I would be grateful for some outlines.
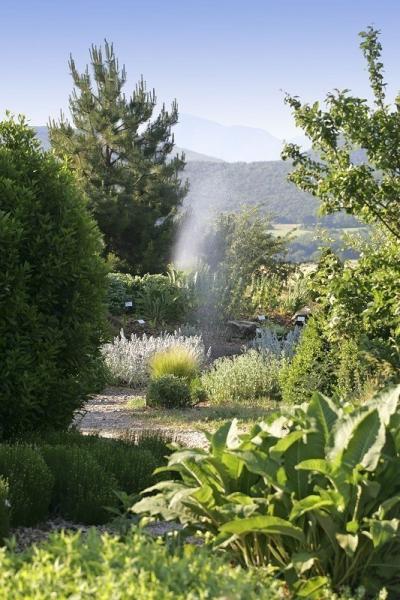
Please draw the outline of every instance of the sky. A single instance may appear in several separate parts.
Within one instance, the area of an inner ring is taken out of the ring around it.
[[[289,138],[297,134],[289,108],[282,103],[285,91],[309,101],[321,99],[334,88],[349,88],[357,95],[369,97],[368,79],[359,45],[358,32],[372,24],[382,31],[383,56],[390,95],[394,96],[400,88],[399,34],[400,26],[400,0],[70,0],[0,0],[1,35],[0,40],[0,114],[6,109],[27,115],[32,125],[45,125],[50,117],[57,117],[61,109],[67,112],[69,92],[73,89],[67,61],[71,52],[79,69],[83,70],[89,59],[88,49],[92,43],[101,44],[105,38],[113,43],[121,64],[126,64],[128,80],[125,90],[129,93],[142,73],[150,88],[155,88],[159,100],[168,104],[176,97],[180,111],[228,125],[240,125],[261,128],[280,138]]]

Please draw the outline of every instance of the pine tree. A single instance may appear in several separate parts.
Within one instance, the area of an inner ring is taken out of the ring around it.
[[[178,177],[184,166],[184,155],[170,156],[174,146],[172,128],[178,121],[178,109],[175,101],[168,112],[163,104],[158,116],[152,117],[158,100],[154,91],[148,93],[145,81],[141,77],[130,99],[123,94],[126,77],[125,66],[121,71],[112,45],[105,41],[104,55],[101,47],[92,46],[90,52],[91,74],[87,66],[84,73],[79,73],[71,55],[69,65],[75,87],[69,99],[72,124],[61,114],[61,120],[49,122],[49,134],[52,147],[57,156],[69,159],[70,166],[76,173],[89,198],[89,205],[104,237],[106,254],[117,257],[118,268],[137,273],[161,271],[168,261],[175,228],[174,218],[186,192],[186,186]]]

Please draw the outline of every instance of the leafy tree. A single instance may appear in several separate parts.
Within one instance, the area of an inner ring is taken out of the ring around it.
[[[10,118],[0,123],[0,397],[0,437],[32,429],[68,427],[75,410],[82,407],[88,395],[101,385],[101,359],[99,347],[103,338],[104,322],[105,266],[100,256],[102,245],[99,232],[88,212],[82,192],[78,190],[68,169],[48,153],[43,152],[32,131],[22,118],[17,122]]]
[[[371,28],[360,34],[362,39],[361,48],[366,59],[375,106],[370,107],[365,99],[350,96],[348,90],[331,92],[326,99],[326,110],[322,110],[318,102],[311,105],[302,103],[297,97],[288,96],[286,100],[293,110],[296,124],[304,130],[312,142],[313,153],[302,153],[297,145],[287,145],[283,153],[283,159],[293,159],[294,169],[289,178],[301,189],[310,192],[321,200],[323,213],[333,213],[342,210],[374,226],[375,234],[371,240],[360,244],[360,258],[356,264],[344,264],[330,251],[323,254],[312,284],[313,292],[325,316],[325,334],[339,349],[343,341],[357,340],[360,350],[365,352],[374,363],[374,377],[384,374],[393,376],[400,367],[400,147],[400,95],[396,98],[394,108],[387,104],[378,30]]]
[[[220,305],[217,309],[227,316],[239,316],[242,311],[246,312],[248,307],[244,306],[246,289],[254,283],[254,275],[286,274],[288,265],[283,261],[286,248],[286,238],[272,236],[270,218],[261,212],[259,207],[252,208],[243,208],[240,212],[220,213],[213,224],[207,236],[204,248],[203,260],[214,276],[213,289]],[[216,301],[206,292],[207,296],[204,300]]]
[[[383,65],[380,60],[382,47],[379,41],[379,32],[371,27],[360,34],[362,39],[361,48],[366,59],[374,101],[374,107],[368,106],[367,100],[349,95],[349,90],[337,91],[326,96],[326,110],[322,110],[319,103],[303,104],[298,97],[288,95],[285,100],[293,110],[296,125],[303,129],[312,142],[313,154],[301,152],[300,147],[294,144],[286,145],[282,155],[283,160],[292,158],[295,168],[289,177],[300,189],[309,192],[320,199],[323,215],[343,210],[367,222],[381,225],[385,231],[400,241],[400,94],[395,100],[395,106],[391,107],[386,100]]]
[[[68,157],[70,166],[77,174],[90,200],[90,207],[105,238],[106,252],[117,257],[120,268],[138,273],[160,271],[167,264],[174,231],[174,216],[186,192],[186,186],[181,184],[178,173],[184,168],[184,156],[169,157],[175,144],[171,130],[178,120],[178,110],[175,101],[168,113],[163,104],[159,114],[151,121],[157,101],[154,91],[148,92],[143,78],[138,82],[132,96],[127,98],[122,91],[126,81],[125,68],[120,69],[112,44],[105,42],[105,58],[102,49],[92,45],[90,53],[91,75],[87,66],[84,73],[79,73],[71,56],[69,65],[75,87],[69,101],[72,124],[62,115],[59,122],[51,121],[49,125],[50,140],[57,157]]]

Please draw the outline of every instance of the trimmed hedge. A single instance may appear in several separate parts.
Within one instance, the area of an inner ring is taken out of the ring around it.
[[[106,507],[118,507],[119,501],[114,491],[119,491],[135,495],[158,480],[152,476],[155,468],[165,464],[165,457],[169,452],[165,440],[159,434],[153,435],[148,431],[122,441],[83,435],[76,432],[53,432],[41,437],[34,435],[13,445],[0,444],[0,538],[3,531],[7,532],[7,513],[3,499],[6,493],[11,505],[11,526],[34,525],[54,514],[85,524],[100,524],[111,520],[112,516]],[[6,482],[9,488],[6,492]]]
[[[101,257],[102,245],[100,235],[86,205],[85,199],[65,165],[41,149],[40,143],[22,118],[17,122],[10,118],[0,123],[0,407],[0,438],[10,438],[16,434],[30,430],[68,427],[75,411],[83,406],[88,396],[101,387],[103,369],[100,348],[104,338],[105,315],[106,269]]]
[[[48,467],[40,454],[33,448],[22,444],[8,445],[0,445],[0,476],[7,480],[9,488],[9,499],[11,512],[10,517],[12,526],[28,526],[36,524],[46,518],[48,514],[54,481],[53,477]]]

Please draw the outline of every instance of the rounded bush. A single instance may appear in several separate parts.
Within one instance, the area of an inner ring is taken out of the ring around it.
[[[270,354],[264,353],[251,349],[240,355],[231,357],[221,357],[214,362],[212,368],[204,373],[201,379],[202,384],[207,395],[213,403],[242,402],[250,402],[261,397],[276,398],[279,394],[278,375],[283,361]]]
[[[163,351],[158,352],[150,359],[150,371],[152,378],[158,378],[165,375],[174,375],[183,379],[189,382],[193,380],[197,375],[199,371],[199,364],[198,359],[194,353],[188,348],[180,346],[173,346]]]
[[[48,515],[54,480],[50,471],[40,454],[32,447],[20,444],[10,445],[3,443],[0,447],[0,476],[8,480],[11,524],[15,527],[20,526],[32,526],[45,519]]]
[[[82,195],[67,168],[49,153],[43,152],[37,139],[21,117],[18,123],[9,118],[0,123],[0,416],[0,436],[9,437],[19,432],[53,427],[64,428],[71,422],[75,410],[82,407],[88,395],[98,388],[102,372],[100,346],[103,339],[105,302],[105,265],[100,256],[102,245],[100,236]]]
[[[191,396],[190,389],[186,381],[174,375],[167,374],[159,377],[150,381],[147,392],[146,401],[149,406],[168,408],[175,408],[187,406],[191,404]]]
[[[90,450],[77,446],[69,448],[60,445],[58,446],[45,446],[41,448],[43,457],[54,476],[55,481],[51,504],[51,510],[66,518],[89,525],[100,524],[110,520],[110,514],[105,507],[116,505],[116,498],[114,491],[118,489],[117,481],[92,455]]]
[[[124,312],[125,305],[125,301],[130,300],[132,295],[132,287],[134,279],[132,275],[125,273],[114,272],[107,275],[107,303],[109,312],[113,315],[119,315]]]

